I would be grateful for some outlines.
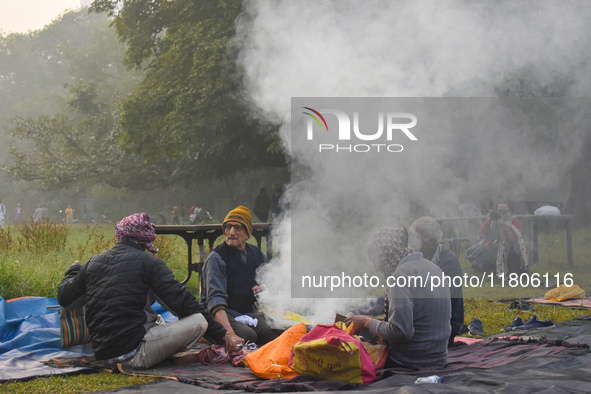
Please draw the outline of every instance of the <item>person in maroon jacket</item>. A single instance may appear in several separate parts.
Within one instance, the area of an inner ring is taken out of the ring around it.
[[[518,218],[514,218],[508,205],[504,203],[499,203],[496,211],[490,211],[487,219],[479,230],[478,234],[479,238],[487,240],[498,245],[496,261],[496,273],[499,275],[528,272],[528,266],[527,255],[522,235],[522,223]]]

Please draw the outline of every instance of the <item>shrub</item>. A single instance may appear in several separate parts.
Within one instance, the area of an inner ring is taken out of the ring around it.
[[[32,221],[24,222],[20,229],[21,236],[18,240],[19,244],[19,250],[28,250],[35,254],[46,254],[52,252],[59,252],[64,249],[69,231],[68,227],[63,224],[56,224],[47,220],[37,223]]]
[[[0,252],[2,252],[6,253],[11,250],[12,246],[13,248],[14,241],[10,233],[9,227],[8,229],[6,229],[0,228]]]
[[[77,260],[83,263],[92,256],[107,250],[113,247],[116,241],[114,235],[107,237],[104,232],[98,231],[99,225],[97,224],[93,226],[88,235],[85,242],[76,244],[76,251],[71,251],[71,254],[75,255]]]

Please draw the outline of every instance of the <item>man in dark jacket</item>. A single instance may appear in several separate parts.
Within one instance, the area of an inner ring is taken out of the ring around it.
[[[267,223],[268,218],[268,214],[271,207],[271,200],[267,194],[265,188],[261,188],[259,194],[256,198],[253,212],[254,212],[261,222]]]
[[[255,307],[258,293],[265,289],[256,283],[256,272],[259,267],[266,262],[265,256],[259,248],[246,242],[252,233],[252,220],[250,210],[242,205],[228,213],[222,225],[226,240],[215,248],[206,260],[201,277],[201,300],[215,317],[216,320],[224,326],[228,332],[233,333],[250,342],[262,345],[276,338],[277,334],[268,325],[263,314],[258,312]]]
[[[448,346],[453,346],[455,336],[460,335],[462,331],[462,327],[464,323],[464,315],[463,292],[462,285],[453,286],[453,277],[463,277],[462,269],[458,257],[452,252],[446,248],[441,244],[442,236],[442,230],[438,222],[431,217],[425,216],[416,220],[410,227],[409,246],[413,250],[422,252],[424,258],[434,263],[443,271],[444,275],[452,278],[452,286],[450,287],[451,303],[451,334],[449,338]]]
[[[229,352],[236,351],[244,341],[233,334],[227,332],[184,286],[179,283],[163,261],[154,256],[155,227],[146,213],[127,216],[117,224],[116,233],[117,243],[113,248],[94,256],[82,266],[77,261],[68,270],[58,289],[57,299],[60,305],[66,308],[76,308],[86,305],[86,320],[95,357],[99,360],[107,360],[115,364],[120,363],[136,368],[149,368],[178,351],[187,349],[205,334],[214,340],[223,342]],[[179,317],[178,321],[166,324],[150,307],[155,300]]]

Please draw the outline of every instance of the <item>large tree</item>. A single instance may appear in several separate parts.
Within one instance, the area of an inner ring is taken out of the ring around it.
[[[6,104],[2,112],[9,133],[14,137],[11,149],[13,160],[6,168],[14,179],[29,181],[48,189],[80,188],[101,183],[119,187],[124,186],[136,187],[138,183],[142,188],[158,186],[156,181],[160,168],[154,170],[139,157],[125,154],[118,144],[121,134],[118,122],[120,117],[119,102],[136,87],[142,76],[142,72],[129,70],[121,64],[125,48],[109,26],[110,22],[105,15],[88,14],[85,10],[68,12],[59,20],[42,30],[24,35],[15,34],[3,37],[0,59],[4,67],[0,76],[0,100]],[[148,176],[150,172],[157,174],[154,178]],[[147,181],[139,182],[142,174]]]
[[[277,141],[277,127],[263,122],[251,116],[243,98],[240,70],[236,61],[237,52],[232,48],[232,40],[235,36],[235,20],[242,10],[241,2],[236,0],[204,1],[181,0],[171,1],[123,1],[95,0],[90,9],[96,12],[106,12],[113,17],[113,24],[121,40],[129,46],[124,60],[127,67],[146,68],[147,74],[140,86],[123,102],[121,124],[123,135],[121,140],[124,151],[145,157],[148,163],[154,164],[166,161],[174,161],[174,170],[169,173],[169,181],[177,184],[193,182],[199,175],[224,177],[239,171],[268,166],[285,167],[285,159]]]
[[[16,142],[11,151],[15,161],[7,168],[14,179],[36,181],[48,189],[102,184],[135,189],[163,188],[194,184],[205,177],[227,177],[236,172],[264,167],[285,168],[285,159],[277,141],[276,127],[251,117],[242,99],[240,71],[237,67],[231,41],[235,35],[234,20],[241,10],[240,2],[144,1],[114,2],[97,0],[92,8],[96,13],[86,14],[84,10],[68,13],[44,30],[26,35],[12,35],[4,38],[0,61],[8,66],[0,79],[0,101],[27,108],[24,112],[11,110],[2,115],[13,118],[8,126]],[[44,104],[43,108],[32,111],[31,97]],[[31,84],[36,80],[52,89],[33,89]],[[37,64],[37,75],[24,65]],[[28,73],[38,78],[20,78]],[[116,29],[107,29],[109,22]]]

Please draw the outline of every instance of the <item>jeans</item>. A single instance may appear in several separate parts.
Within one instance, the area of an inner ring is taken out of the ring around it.
[[[207,329],[208,323],[201,313],[187,316],[174,322],[165,324],[160,318],[157,322],[158,324],[147,331],[142,340],[141,344],[133,358],[124,364],[137,369],[144,369],[152,367],[180,350],[187,350],[197,341],[201,338]]]

